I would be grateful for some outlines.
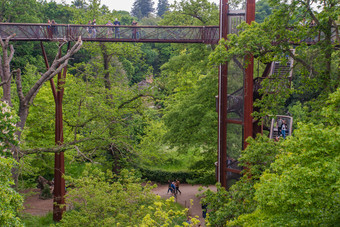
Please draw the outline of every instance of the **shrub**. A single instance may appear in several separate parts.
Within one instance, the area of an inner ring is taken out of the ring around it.
[[[10,186],[14,184],[12,178],[11,170],[15,162],[12,158],[5,158],[0,156],[0,226],[22,226],[20,218],[18,216],[19,211],[23,208],[23,200],[21,196]]]
[[[192,179],[198,178],[199,177],[197,172],[191,171],[168,171],[157,169],[152,169],[145,167],[136,167],[141,173],[143,179],[145,179],[156,182],[163,183],[167,183],[169,179],[170,180],[174,180],[177,179],[181,181],[183,183],[187,183]]]
[[[91,170],[85,170],[82,177],[78,179],[67,179],[73,182],[75,188],[70,190],[67,196],[67,204],[70,204],[70,210],[64,213],[63,219],[57,226],[155,226],[156,223],[160,226],[164,225],[169,226],[183,224],[186,218],[187,209],[177,209],[172,198],[166,201],[164,201],[150,191],[154,187],[147,184],[143,186],[133,172],[129,172],[122,169],[121,174],[118,178],[113,176],[111,172],[104,173],[97,169]]]

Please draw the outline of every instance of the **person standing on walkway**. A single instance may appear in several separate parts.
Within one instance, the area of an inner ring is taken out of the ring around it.
[[[108,27],[107,33],[108,37],[108,38],[112,37],[113,31],[112,27]],[[112,26],[113,25],[111,21],[110,20],[105,24],[108,26]]]
[[[114,23],[115,27],[115,38],[120,38],[120,27],[119,29],[120,23],[116,17]]]
[[[283,121],[281,129],[283,139],[285,139],[286,135],[287,126],[284,120]]]
[[[52,38],[52,24],[50,20],[48,20],[47,25],[48,23],[47,28],[47,33],[49,38]]]
[[[56,25],[57,24],[54,19],[53,21],[52,19],[51,23],[52,37],[54,35],[58,35],[58,29]]]
[[[96,19],[93,19],[91,26],[92,24],[92,38],[95,38],[96,36],[96,26],[95,28],[96,23]]]
[[[132,37],[133,39],[137,39],[138,38],[138,34],[137,29],[138,28],[134,27],[132,31]],[[137,26],[139,24],[134,20],[133,19],[132,26]]]
[[[281,118],[279,118],[277,123],[279,124],[277,124],[278,128],[278,136],[281,136],[282,132],[281,133],[283,121]]]
[[[88,37],[91,38],[92,34],[92,25],[91,27],[92,23],[91,20],[89,20],[87,26],[88,24],[87,29],[88,33]]]
[[[176,178],[175,185],[176,189],[176,193],[180,192],[181,195],[181,191],[179,189],[180,181],[177,179]]]

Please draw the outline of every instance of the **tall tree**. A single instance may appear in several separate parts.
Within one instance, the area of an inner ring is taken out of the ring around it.
[[[152,0],[136,0],[133,5],[131,12],[132,16],[134,16],[140,19],[144,17],[148,17],[149,14],[154,12],[153,4]]]
[[[266,17],[267,17],[271,14],[273,9],[269,4],[268,0],[261,0],[257,2],[256,3],[256,10],[255,21],[259,23],[262,23]]]
[[[60,56],[58,51],[55,59],[47,71],[41,75],[41,76],[33,85],[26,94],[23,93],[23,89],[20,69],[15,70],[16,74],[17,93],[19,100],[19,109],[18,114],[21,120],[17,123],[17,127],[21,129],[16,132],[19,142],[29,113],[29,108],[33,100],[40,89],[45,82],[52,79],[57,74],[63,70],[63,69],[68,63],[69,58],[81,48],[82,44],[80,37],[79,39],[75,44],[64,56]],[[9,44],[10,39],[14,37],[15,33],[4,40],[3,42],[0,36],[0,42],[3,52],[3,56],[0,60],[0,72],[1,84],[3,91],[3,98],[1,99],[12,105],[13,94],[11,92],[11,82],[12,74],[10,68],[10,64],[14,54],[14,50],[13,46]],[[12,152],[13,156],[17,161],[20,159],[19,154],[19,148],[14,146],[13,145]],[[15,169],[13,172],[15,182],[17,185],[17,172]],[[8,48],[10,48],[10,54],[8,57]],[[59,47],[61,52],[62,43]]]
[[[157,11],[157,15],[160,17],[162,17],[165,12],[169,10],[168,9],[169,5],[168,0],[159,0],[158,2]]]
[[[77,8],[80,9],[85,9],[89,6],[88,5],[85,0],[74,0],[73,2],[72,0],[72,5]]]

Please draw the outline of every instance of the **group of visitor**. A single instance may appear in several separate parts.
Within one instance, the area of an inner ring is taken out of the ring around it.
[[[121,24],[117,17],[113,23],[109,20],[105,25],[110,26],[114,26],[115,35],[114,38],[120,38],[120,29],[119,27]],[[89,38],[95,38],[96,36],[96,28],[92,25],[96,25],[96,21],[94,18],[92,22],[91,23],[91,19],[88,23],[88,28]],[[132,38],[134,39],[138,39],[139,37],[139,33],[137,28],[135,27],[133,28],[132,29]],[[113,38],[113,28],[108,28],[107,35],[108,38]],[[134,20],[133,20],[131,25],[133,26],[137,26],[139,24]]]
[[[89,20],[87,25],[88,25],[87,29],[89,38],[95,38],[96,36],[96,32],[97,34],[96,28],[93,26],[96,25],[96,19],[91,20],[93,21]]]
[[[121,24],[117,17],[113,23],[109,20],[105,25],[110,26],[107,31],[107,37],[109,38],[113,38],[113,29],[114,31],[114,38],[120,38],[120,29],[119,27]],[[94,19],[88,21],[86,30],[88,34],[88,38],[96,38],[97,36],[97,32],[98,28],[96,28],[96,19]],[[53,34],[57,35],[59,33],[58,32],[55,20],[48,20],[48,27],[47,25],[48,36],[53,39]],[[140,35],[139,31],[137,27],[133,27],[132,30],[132,39],[139,39]],[[139,24],[134,20],[133,20],[131,25],[133,26],[137,26]]]
[[[175,181],[168,180],[168,189],[167,193],[171,192],[172,193],[176,195],[177,193],[178,195],[178,191],[181,195],[181,192],[179,188],[180,182],[177,178]]]
[[[107,24],[105,25],[112,26],[114,25],[115,26],[114,30],[115,28],[115,38],[120,38],[120,30],[118,26],[120,26],[120,23],[118,19],[116,18],[113,24],[110,20],[109,20]],[[112,37],[113,37],[113,30],[114,29],[110,28],[109,27],[108,32],[107,34],[109,38]]]
[[[47,30],[49,38],[53,38],[53,34],[58,35],[58,31],[57,26],[54,25],[58,24],[54,21],[56,20],[50,20],[48,19],[47,25],[48,23]]]
[[[281,118],[278,118],[277,125],[278,137],[277,135],[276,140],[280,140],[279,139],[281,136],[284,140],[285,139],[288,132],[288,129],[286,121]]]

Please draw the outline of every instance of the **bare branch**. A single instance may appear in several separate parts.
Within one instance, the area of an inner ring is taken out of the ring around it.
[[[302,4],[305,5],[307,10],[309,14],[318,26],[320,24],[319,20],[315,17],[315,15],[312,10],[310,6],[310,1],[308,0],[309,1],[304,2],[306,1],[298,1]]]
[[[92,163],[96,163],[94,161],[89,158],[83,153],[79,150],[78,146],[74,146],[74,147],[77,151],[78,155],[79,154],[84,158]]]
[[[11,79],[11,75],[7,80],[0,83],[0,87],[4,85],[5,84],[7,84]],[[2,72],[2,68],[0,64],[0,69]],[[1,63],[1,62],[0,61],[0,63]]]
[[[296,61],[300,63],[309,71],[314,75],[317,75],[318,74],[317,71],[315,71],[314,67],[310,65],[306,62],[300,58],[293,54],[291,50],[285,50],[288,51],[290,57],[294,59],[294,61]]]
[[[128,104],[137,99],[143,97],[152,97],[154,100],[154,97],[153,96],[140,94],[141,95],[138,95],[129,100],[126,101],[121,104],[118,108],[119,109],[120,109],[127,104]]]
[[[30,102],[33,96],[38,92],[41,87],[46,81],[51,79],[60,72],[61,72],[64,67],[67,66],[69,58],[74,54],[79,51],[82,45],[82,41],[80,36],[79,38],[75,45],[63,56],[54,61],[48,70],[41,77],[30,90],[27,94],[25,98],[25,102]],[[58,50],[57,56],[59,56],[59,52]]]
[[[96,138],[86,138],[79,140],[73,141],[69,143],[66,143],[60,146],[57,146],[45,148],[37,148],[22,150],[21,151],[22,154],[27,154],[46,153],[54,153],[63,152],[74,147],[74,145],[84,142],[88,141],[99,140],[103,140],[105,139],[98,137],[94,137]]]
[[[13,45],[10,45],[10,51],[9,62],[11,62],[13,58],[15,50],[14,49]]]
[[[0,43],[2,47],[6,46],[7,47],[10,40],[11,39],[15,36],[17,35],[15,33],[11,35],[6,38],[6,39],[4,44],[2,37],[0,35]]]
[[[91,118],[87,120],[82,123],[78,124],[72,124],[68,121],[64,119],[63,121],[69,126],[72,127],[83,127],[88,123],[92,121],[92,120],[96,118],[96,116],[92,117]]]

